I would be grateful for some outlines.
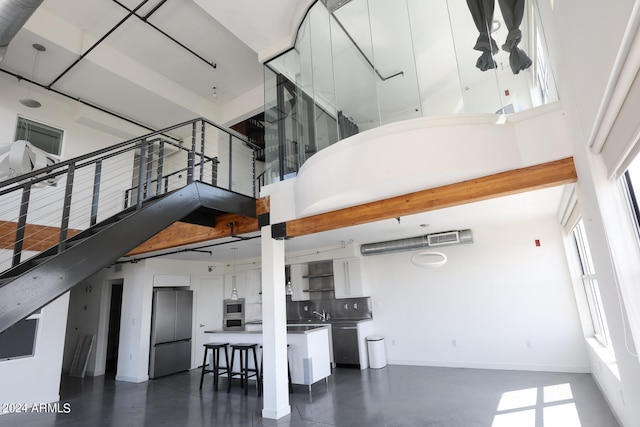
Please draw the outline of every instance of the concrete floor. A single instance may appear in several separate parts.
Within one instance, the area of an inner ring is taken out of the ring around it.
[[[291,398],[292,414],[278,421],[261,418],[261,398],[257,397],[254,386],[246,397],[239,385],[234,385],[230,393],[226,394],[226,381],[221,379],[220,392],[213,392],[211,376],[206,377],[202,392],[199,388],[200,371],[195,370],[139,384],[116,382],[105,377],[63,378],[61,390],[61,402],[69,404],[71,412],[66,414],[12,414],[0,416],[0,425],[25,427],[64,426],[340,426],[516,427],[614,427],[618,425],[591,376],[580,374],[440,368],[390,365],[382,369],[363,371],[341,368],[335,370],[328,383],[321,382],[313,385],[311,401],[306,387],[296,385]]]

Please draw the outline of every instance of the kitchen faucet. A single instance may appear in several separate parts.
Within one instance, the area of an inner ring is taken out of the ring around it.
[[[322,313],[319,312],[314,310],[313,313],[313,314],[317,315],[322,322],[328,321],[329,315],[323,308]]]

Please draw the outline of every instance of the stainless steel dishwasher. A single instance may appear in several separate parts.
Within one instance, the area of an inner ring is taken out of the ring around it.
[[[337,365],[345,365],[358,366],[360,365],[359,356],[359,351],[357,327],[356,323],[332,323],[332,337],[334,356],[334,362]]]

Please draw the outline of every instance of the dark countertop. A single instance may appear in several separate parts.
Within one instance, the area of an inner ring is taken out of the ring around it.
[[[329,324],[325,324],[321,325],[287,325],[287,334],[304,334],[330,326]],[[203,332],[207,333],[232,334],[262,334],[262,330],[258,328],[251,330],[228,331],[226,330],[209,330]]]
[[[289,325],[325,325],[329,326],[333,324],[342,324],[346,323],[353,324],[357,324],[363,322],[371,321],[374,319],[359,319],[337,318],[333,318],[323,322],[318,319],[308,319],[288,320],[287,323]]]

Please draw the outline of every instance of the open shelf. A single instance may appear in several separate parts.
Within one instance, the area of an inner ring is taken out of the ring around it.
[[[313,278],[332,277],[333,277],[333,273],[323,273],[325,274],[320,274],[306,275],[302,277],[305,278],[309,278],[309,279]]]

